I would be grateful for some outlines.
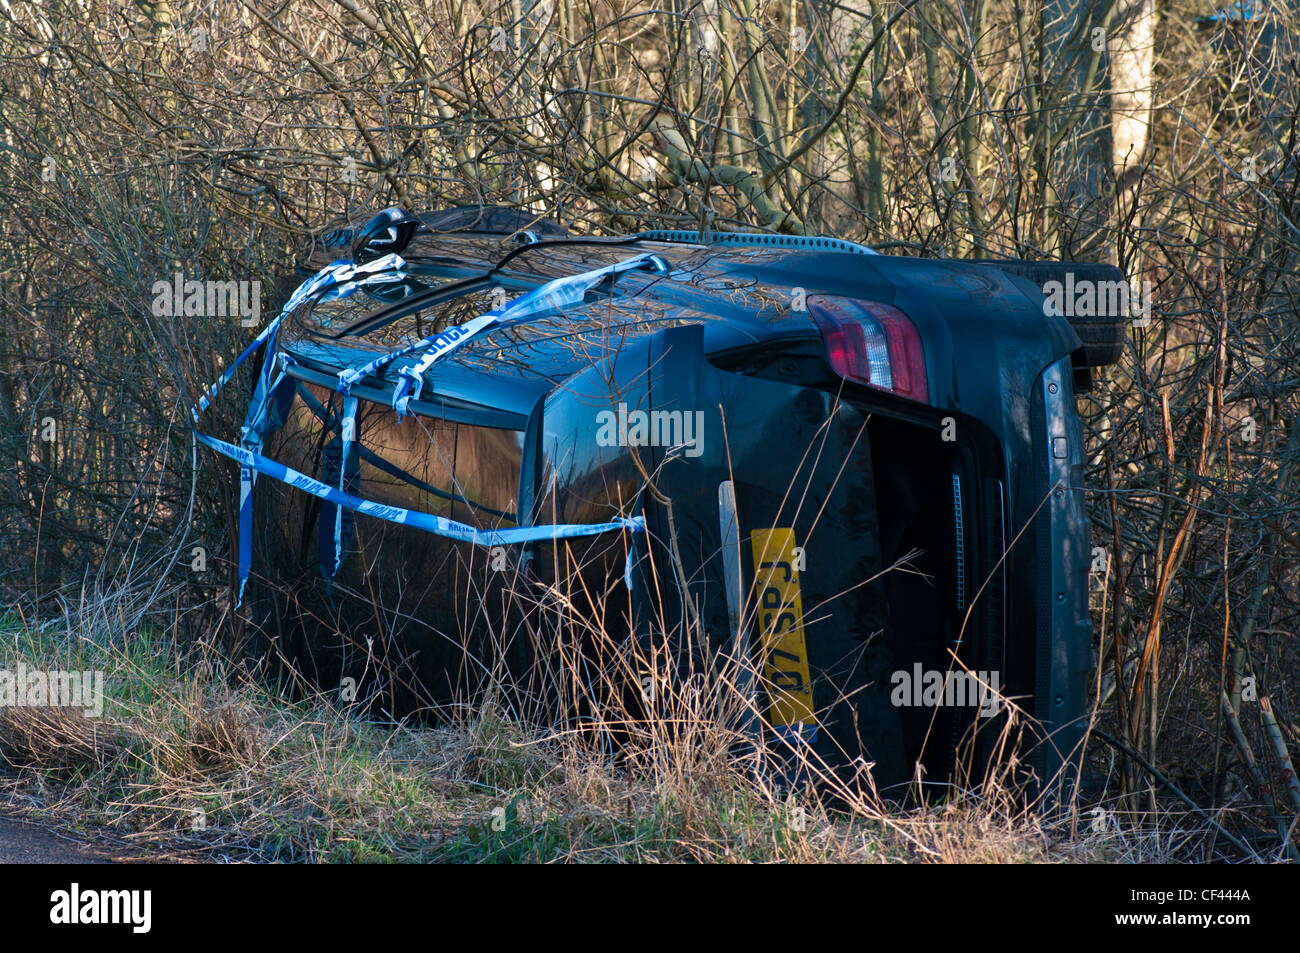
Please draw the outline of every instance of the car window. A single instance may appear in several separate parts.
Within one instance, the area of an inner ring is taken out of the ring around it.
[[[359,483],[350,490],[363,498],[455,519],[481,528],[514,526],[523,444],[523,432],[409,415],[399,421],[389,407],[362,400],[357,415]],[[316,385],[301,384],[284,429],[285,463],[304,472],[317,473],[320,465],[314,455],[337,442],[340,408],[337,396]],[[337,467],[323,478],[332,483],[337,479]]]
[[[368,450],[416,479],[416,483],[388,471],[376,460],[361,459],[361,496],[441,515],[482,528],[514,525],[522,456],[523,434],[516,431],[458,423],[409,415],[399,422],[388,408],[373,405],[359,420],[359,437]]]

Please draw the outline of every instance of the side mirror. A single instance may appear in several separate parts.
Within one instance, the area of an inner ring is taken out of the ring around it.
[[[359,230],[352,246],[351,259],[354,264],[361,264],[391,253],[400,254],[423,224],[419,219],[402,209],[394,207],[378,213]]]

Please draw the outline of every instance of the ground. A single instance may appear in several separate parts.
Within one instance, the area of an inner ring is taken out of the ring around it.
[[[107,864],[125,857],[116,856],[103,846],[95,846],[74,838],[8,815],[0,814],[0,863],[7,864]]]

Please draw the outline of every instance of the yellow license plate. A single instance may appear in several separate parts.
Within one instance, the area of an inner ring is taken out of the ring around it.
[[[755,529],[751,537],[758,601],[758,618],[765,678],[769,694],[769,720],[774,727],[814,724],[810,675],[806,644],[795,536],[792,528]]]

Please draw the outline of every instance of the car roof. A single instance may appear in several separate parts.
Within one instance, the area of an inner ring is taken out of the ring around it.
[[[777,341],[816,337],[819,333],[807,310],[799,307],[800,292],[847,296],[907,307],[922,302],[960,317],[988,319],[1006,311],[1024,311],[1033,290],[999,271],[970,262],[880,255],[837,239],[792,240],[787,236],[730,237],[730,243],[681,241],[682,233],[646,233],[626,238],[543,237],[526,245],[503,233],[434,231],[422,226],[400,252],[407,265],[405,287],[365,286],[349,297],[304,302],[287,320],[281,343],[296,359],[327,369],[358,367],[385,352],[443,328],[429,317],[448,307],[445,301],[368,329],[375,316],[410,309],[403,299],[417,301],[446,287],[466,312],[450,324],[490,309],[485,294],[497,284],[513,296],[549,280],[607,266],[639,254],[656,254],[669,266],[666,275],[631,271],[619,277],[612,294],[603,294],[580,306],[483,333],[438,363],[429,383],[440,395],[526,414],[538,397],[628,342],[683,323],[704,325],[706,354]],[[309,274],[347,254],[347,230],[315,248],[299,271]]]

